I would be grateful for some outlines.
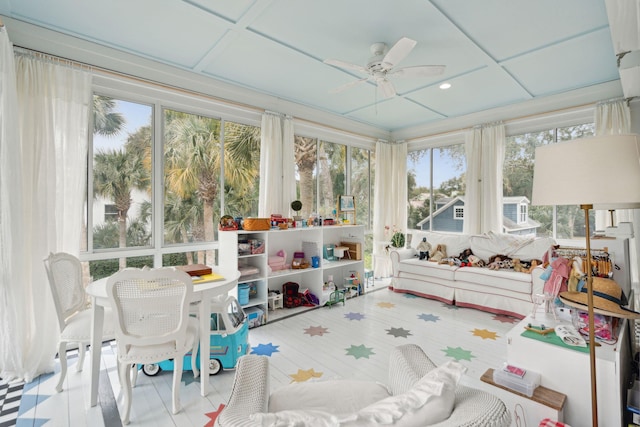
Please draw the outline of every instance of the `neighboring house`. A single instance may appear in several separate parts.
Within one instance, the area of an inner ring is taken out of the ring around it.
[[[94,227],[100,226],[109,220],[117,220],[118,213],[113,201],[105,199],[101,197],[96,197],[93,206],[93,221]],[[140,215],[140,207],[144,201],[150,201],[150,197],[147,192],[134,189],[131,192],[132,203],[127,215],[129,221],[137,219]]]
[[[452,198],[442,198],[435,201],[434,205],[435,211],[429,216],[418,223],[417,228],[424,230],[428,230],[448,232],[462,232],[465,207],[465,201],[464,196],[457,196]],[[527,197],[521,196],[503,197],[503,233],[523,235],[535,234],[537,228],[541,225],[537,221],[530,219],[528,215],[528,209],[530,202]]]

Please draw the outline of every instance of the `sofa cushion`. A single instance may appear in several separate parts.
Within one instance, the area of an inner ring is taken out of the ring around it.
[[[348,414],[353,413],[366,406],[390,396],[390,393],[385,385],[369,381],[347,380],[326,380],[291,384],[275,390],[271,393],[269,400],[269,412],[274,412],[297,409],[308,409],[325,411],[335,414]],[[326,398],[331,395],[331,399]]]
[[[541,259],[544,253],[555,243],[553,239],[549,238],[536,238],[529,236],[522,236],[489,232],[489,233],[481,235],[474,235],[469,237],[470,248],[475,255],[486,261],[493,255],[501,254],[514,258],[518,258],[522,260]]]
[[[448,264],[437,264],[439,263],[423,260],[416,258],[409,259],[400,261],[402,271],[404,272],[422,275],[427,275],[431,278],[436,278],[453,281],[455,277],[455,272],[459,267],[455,266],[451,266]]]
[[[409,390],[399,395],[389,397],[366,407],[358,412],[354,420],[345,420],[339,424],[346,427],[354,427],[376,425],[392,425],[396,427],[422,427],[440,422],[448,418],[453,410],[455,401],[455,391],[458,383],[466,368],[458,362],[450,361],[430,371]]]
[[[489,292],[496,292],[494,291],[489,291],[490,288],[506,290],[530,294],[532,287],[532,278],[530,273],[522,273],[507,269],[499,270],[491,270],[486,268],[470,267],[462,267],[457,270],[455,274],[456,283],[451,285],[460,288],[468,288],[464,283],[471,283],[479,286],[474,288],[479,292],[485,289]]]

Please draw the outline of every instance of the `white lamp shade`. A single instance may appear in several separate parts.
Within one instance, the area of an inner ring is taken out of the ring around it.
[[[640,208],[640,136],[634,134],[630,135],[607,135],[550,144],[536,148],[532,198],[532,205],[594,205],[595,209]]]

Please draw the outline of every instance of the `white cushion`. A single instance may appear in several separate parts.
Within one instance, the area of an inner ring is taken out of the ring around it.
[[[288,410],[272,413],[255,413],[250,415],[250,419],[258,423],[264,427],[305,427],[309,426],[320,427],[337,427],[340,425],[337,417],[325,411],[313,410]]]
[[[329,380],[327,381],[315,381],[291,384],[280,388],[271,393],[269,400],[269,412],[274,412],[297,409],[304,409],[324,411],[334,414],[349,414],[354,413],[368,405],[381,400],[390,396],[390,393],[385,385],[369,381],[345,380]]]
[[[339,424],[346,427],[362,427],[377,424],[392,425],[398,427],[420,427],[437,423],[447,419],[452,413],[455,401],[455,391],[462,374],[467,370],[464,366],[457,362],[450,361],[429,372],[408,391],[399,395],[389,397],[366,407],[358,412],[356,420],[345,420]]]

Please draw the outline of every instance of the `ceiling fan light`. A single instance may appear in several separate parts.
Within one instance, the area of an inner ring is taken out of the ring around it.
[[[439,87],[440,89],[445,90],[451,88],[452,85],[450,83],[446,82],[439,85]]]

